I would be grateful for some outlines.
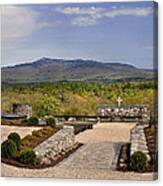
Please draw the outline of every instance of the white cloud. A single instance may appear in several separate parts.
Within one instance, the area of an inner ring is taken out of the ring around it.
[[[110,17],[114,17],[118,16],[122,15],[121,16],[125,15],[136,16],[146,16],[152,13],[152,9],[150,8],[126,8],[124,9],[118,9],[111,11],[109,11],[103,14],[103,16]]]
[[[72,14],[81,15],[93,15],[98,13],[102,13],[105,9],[100,7],[96,7],[92,6],[92,7],[87,8],[75,7],[71,7],[61,8],[55,9],[59,12],[65,14],[74,15]]]
[[[97,24],[97,23],[96,19],[90,18],[92,17],[87,16],[83,17],[85,16],[79,16],[81,17],[74,18],[71,23],[73,24],[71,25],[78,26],[92,26]]]
[[[40,15],[40,13],[33,10],[29,8],[20,6],[4,5],[2,6],[1,7],[1,12],[2,34],[2,38],[7,39],[14,39],[23,37],[29,35],[37,30],[41,29],[41,28],[49,26],[49,23],[44,22],[40,22],[38,19]]]
[[[91,26],[97,24],[99,19],[106,18],[113,18],[119,16],[146,16],[152,13],[152,8],[148,7],[140,8],[134,8],[118,7],[114,6],[109,9],[104,8],[100,7],[91,7],[85,8],[77,7],[73,7],[59,8],[55,10],[58,12],[67,15],[72,15],[76,16],[75,18],[73,17],[71,21],[72,25],[79,26]]]

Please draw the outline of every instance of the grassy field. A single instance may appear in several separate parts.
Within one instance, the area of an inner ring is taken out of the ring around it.
[[[116,104],[116,100],[119,95],[122,98],[125,105],[132,104],[148,104],[153,112],[154,101],[154,99],[157,88],[157,86],[154,82],[150,81],[151,82],[144,82],[122,83],[113,83],[109,84],[93,83],[83,83],[79,82],[71,83],[57,83],[23,84],[15,85],[7,87],[2,87],[2,110],[10,112],[12,107],[12,103],[27,103],[32,105],[34,114],[40,117],[46,114],[54,115],[59,114],[89,115],[96,114],[96,107],[100,104]]]

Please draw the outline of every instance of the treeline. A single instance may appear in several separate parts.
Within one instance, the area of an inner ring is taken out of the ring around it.
[[[139,82],[117,83],[104,84],[100,83],[86,83],[78,82],[70,83],[66,82],[54,83],[48,83],[26,84],[19,84],[2,88],[2,110],[10,112],[13,103],[27,103],[32,105],[34,114],[40,116],[47,114],[54,115],[59,114],[63,114],[90,115],[96,113],[96,107],[101,104],[115,104],[118,96],[122,97],[124,104],[148,104],[153,111],[154,103],[154,98],[157,88],[157,83],[150,81],[148,82]]]

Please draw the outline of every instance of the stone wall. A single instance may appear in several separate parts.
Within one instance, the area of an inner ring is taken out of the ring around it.
[[[141,118],[143,121],[144,122],[149,122],[150,118],[150,109],[149,111],[148,107],[144,106],[140,106],[124,107],[113,107],[105,105],[106,106],[99,106],[96,111],[98,116],[109,117],[113,118],[117,118],[118,117],[122,119],[125,118],[131,118],[135,120],[137,120],[137,118]]]
[[[25,116],[30,117],[32,114],[32,106],[27,104],[13,104],[13,108],[11,109],[13,109],[13,113],[15,114],[22,115],[27,115]]]
[[[59,131],[49,138],[39,145],[34,149],[36,153],[37,157],[41,162],[41,164],[48,165],[49,165],[58,158],[59,155],[68,149],[72,148],[74,146],[75,142],[74,128],[71,126],[64,126],[64,128]]]
[[[144,127],[146,127],[146,126],[138,124],[131,130],[131,141],[130,156],[135,152],[137,151],[141,151],[141,152],[145,153],[148,159],[149,161],[150,159],[150,157],[148,148],[146,139],[144,131]]]

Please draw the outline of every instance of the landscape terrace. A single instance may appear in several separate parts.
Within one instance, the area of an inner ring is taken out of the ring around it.
[[[158,165],[157,132],[158,127],[157,98],[158,85],[157,80],[156,56],[154,46],[158,44],[154,40],[157,15],[157,3],[150,1],[142,1],[140,2],[117,2],[45,4],[25,4],[5,5],[1,6],[2,32],[1,104],[1,173],[3,177],[22,177],[84,179],[157,180]]]

